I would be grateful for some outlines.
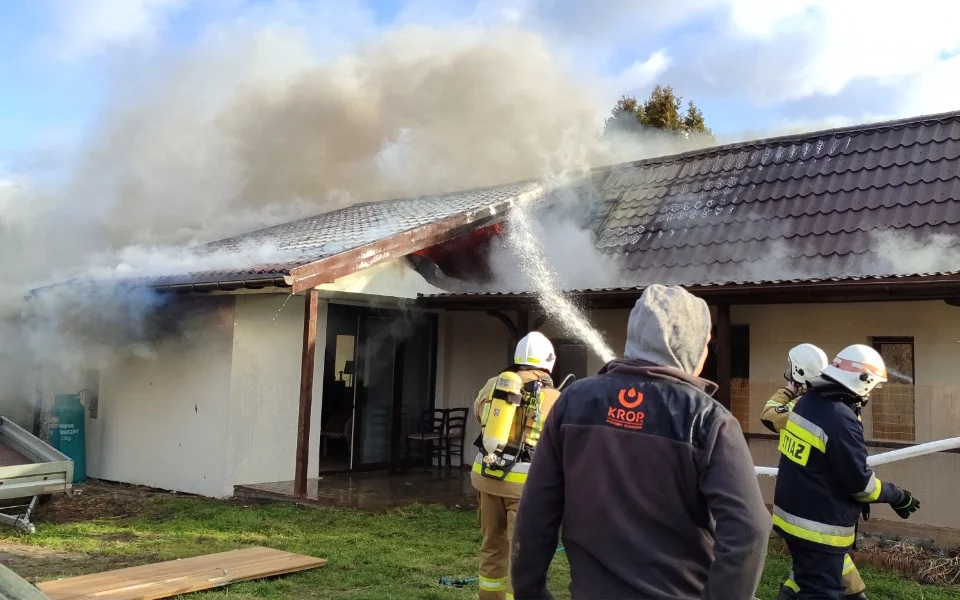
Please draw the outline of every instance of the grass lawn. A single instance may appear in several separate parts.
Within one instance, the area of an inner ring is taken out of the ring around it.
[[[473,577],[476,571],[479,536],[474,514],[437,507],[416,505],[384,515],[370,515],[347,510],[302,508],[285,505],[243,506],[238,503],[164,496],[139,504],[135,515],[58,523],[39,522],[37,535],[19,538],[4,531],[0,541],[0,553],[16,558],[4,561],[16,571],[33,580],[79,574],[233,549],[250,545],[260,545],[329,559],[326,567],[267,581],[240,583],[215,591],[189,595],[198,600],[326,598],[383,600],[416,598],[452,600],[476,598],[476,583],[463,589],[440,586],[439,577]],[[942,600],[960,598],[960,592],[919,585],[868,567],[863,569],[872,598],[891,600]],[[772,600],[789,564],[774,541],[758,598]],[[564,554],[556,556],[551,573],[552,589],[558,598],[567,598],[568,569]]]

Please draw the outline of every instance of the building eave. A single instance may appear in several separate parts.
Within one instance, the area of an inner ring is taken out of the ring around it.
[[[960,274],[933,275],[831,280],[682,286],[711,304],[748,305],[940,300],[955,300],[960,297]],[[418,297],[417,303],[421,308],[454,310],[499,310],[534,307],[538,304],[537,296],[529,292],[510,292],[506,293],[457,293]],[[644,287],[574,290],[568,294],[578,304],[591,309],[612,309],[632,307]]]

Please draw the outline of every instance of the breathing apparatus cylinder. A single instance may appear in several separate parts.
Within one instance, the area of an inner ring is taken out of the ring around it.
[[[491,464],[498,462],[497,451],[502,452],[509,440],[517,410],[522,401],[522,390],[523,382],[519,375],[510,371],[500,373],[491,393],[491,401],[489,405],[489,411],[483,429],[483,437],[482,441],[484,449],[487,453],[484,459],[484,463]]]

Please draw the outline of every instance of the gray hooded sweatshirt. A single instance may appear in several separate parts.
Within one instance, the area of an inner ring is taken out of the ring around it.
[[[754,596],[762,571],[772,522],[763,502],[748,447],[735,418],[711,397],[717,386],[692,375],[703,357],[711,329],[707,304],[680,288],[655,285],[646,288],[629,317],[625,359],[611,361],[596,375],[576,382],[565,389],[546,420],[520,503],[513,542],[511,577],[516,600],[552,598],[545,583],[562,524],[563,541],[571,568],[571,591],[573,599],[750,600]]]

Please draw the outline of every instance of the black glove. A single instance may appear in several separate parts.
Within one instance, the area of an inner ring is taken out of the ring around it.
[[[906,490],[901,490],[901,497],[895,502],[890,503],[891,508],[903,519],[907,519],[915,512],[919,509],[920,504],[918,500],[914,498],[910,492]]]
[[[861,506],[861,511],[864,521],[868,521],[870,517],[871,509],[870,507],[871,505],[867,503],[863,503]]]

